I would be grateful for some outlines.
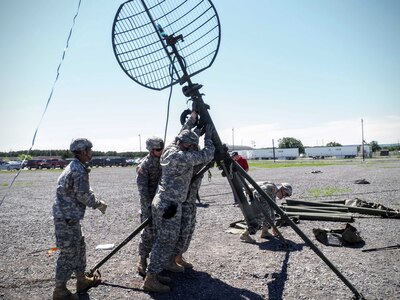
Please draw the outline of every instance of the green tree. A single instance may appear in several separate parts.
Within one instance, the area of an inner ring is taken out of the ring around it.
[[[19,154],[18,156],[19,160],[31,160],[32,158],[32,156],[31,155],[23,154]]]
[[[21,161],[23,157],[27,156],[26,160],[31,159],[34,157],[44,157],[49,156],[50,152],[52,157],[59,156],[64,159],[73,157],[73,154],[67,149],[51,150],[47,150],[33,149],[27,155],[28,150],[15,151],[5,152],[0,152],[0,157],[3,157],[3,160],[6,159],[18,157]],[[139,152],[128,152],[106,151],[108,152],[100,151],[93,151],[93,156],[112,156],[135,157],[145,157],[148,153],[147,151]]]
[[[389,151],[396,151],[400,150],[400,145],[399,144],[397,145],[393,144],[393,145],[387,147]]]
[[[304,154],[305,152],[304,147],[301,141],[296,139],[292,137],[283,137],[283,138],[278,140],[278,147],[281,148],[299,148],[299,152],[300,154]]]
[[[59,150],[59,151],[58,155],[61,156],[62,159],[71,158],[73,157],[72,152],[71,152],[68,150]]]
[[[107,151],[106,154],[108,156],[118,156],[118,152],[114,151]]]
[[[325,145],[328,147],[341,147],[342,145],[342,144],[335,142],[330,142]]]
[[[372,152],[375,152],[381,150],[381,148],[378,143],[377,141],[371,141],[369,144],[371,147]]]

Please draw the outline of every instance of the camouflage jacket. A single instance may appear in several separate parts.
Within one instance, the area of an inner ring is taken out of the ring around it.
[[[150,207],[153,199],[156,193],[160,177],[161,177],[161,171],[160,158],[148,154],[142,161],[137,168],[137,176],[136,180],[140,198],[141,206]]]
[[[96,198],[90,187],[89,180],[89,173],[85,165],[81,163],[78,159],[74,159],[66,168],[62,173],[58,179],[58,184],[56,192],[56,197],[53,206],[53,217],[63,219],[80,220],[84,217],[86,206],[94,208],[99,207],[101,203]]]
[[[271,182],[266,181],[262,182],[257,182],[257,183],[264,192],[275,202],[276,202],[276,195],[278,191],[278,190],[277,186],[273,183]],[[253,196],[260,201],[265,201],[267,204],[267,201],[263,199],[257,191],[251,185],[251,189],[253,192]]]
[[[161,206],[168,206],[170,201],[181,203],[185,201],[188,194],[189,185],[193,175],[193,167],[197,165],[205,163],[211,160],[214,156],[215,148],[211,139],[205,139],[203,149],[199,151],[182,151],[177,144],[177,137],[175,141],[166,147],[161,158],[162,174],[156,197],[156,202],[162,202]],[[182,129],[190,129],[194,126],[192,118],[188,120]]]

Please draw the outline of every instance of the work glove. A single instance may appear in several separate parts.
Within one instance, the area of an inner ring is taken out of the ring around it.
[[[102,214],[105,214],[107,208],[107,204],[105,202],[101,201],[100,202],[100,206],[99,206],[96,208],[100,210]]]
[[[177,211],[177,204],[174,202],[170,202],[169,206],[166,208],[163,214],[163,218],[165,219],[169,219],[175,216],[175,215]]]
[[[206,124],[205,129],[205,137],[204,135],[205,140],[210,139],[212,139],[213,135],[215,131],[215,129],[213,125],[211,124]]]

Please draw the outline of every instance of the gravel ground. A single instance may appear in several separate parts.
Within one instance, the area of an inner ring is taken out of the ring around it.
[[[257,244],[248,244],[240,242],[238,234],[226,233],[230,223],[243,218],[239,208],[233,205],[233,197],[227,180],[220,175],[220,171],[214,168],[211,181],[204,179],[200,194],[203,204],[198,206],[197,227],[190,248],[185,257],[196,266],[183,274],[168,274],[173,280],[171,293],[164,296],[141,291],[142,278],[135,273],[134,266],[138,258],[137,251],[138,237],[136,237],[100,268],[104,284],[90,290],[88,294],[80,295],[80,299],[289,299],[352,299],[353,293],[290,227],[281,227],[281,233],[294,244],[291,251],[280,250],[278,241],[261,239],[256,234]],[[47,250],[55,246],[51,209],[57,179],[61,171],[23,170],[0,209],[0,299],[51,299],[54,271],[57,253],[47,254]],[[341,228],[345,222],[301,221],[298,226],[366,299],[400,299],[400,273],[399,250],[385,250],[373,252],[361,252],[362,249],[399,244],[399,220],[365,216],[356,218],[353,224],[360,232],[365,242],[364,248],[332,247],[323,245],[316,240],[312,233],[312,228]],[[395,209],[400,209],[400,159],[386,160],[349,161],[346,165],[315,167],[296,167],[271,169],[251,168],[249,173],[253,179],[292,183],[294,190],[292,199],[309,199],[309,189],[330,187],[342,189],[346,194],[315,199],[351,199],[356,197],[368,201],[378,202]],[[134,168],[94,168],[91,173],[91,185],[98,196],[110,205],[105,216],[96,210],[88,210],[83,224],[87,246],[88,269],[92,267],[110,252],[106,250],[95,250],[96,245],[112,243],[119,244],[138,226],[138,195],[135,180]],[[15,173],[9,172],[0,172],[0,198],[4,196]],[[354,180],[364,178],[372,184],[353,184]],[[70,280],[70,288],[74,289],[74,280]],[[311,173],[318,169],[322,173]]]

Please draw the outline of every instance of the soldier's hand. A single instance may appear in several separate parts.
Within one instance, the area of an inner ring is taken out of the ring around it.
[[[101,203],[99,207],[96,208],[100,210],[102,214],[105,214],[107,208],[107,204],[105,202],[101,201],[99,202]]]
[[[175,216],[175,215],[177,211],[177,204],[175,202],[171,202],[167,208],[165,210],[163,214],[163,218],[165,219],[169,219]]]
[[[213,125],[211,124],[206,124],[205,129],[205,137],[203,138],[208,139],[212,139],[215,129]]]

